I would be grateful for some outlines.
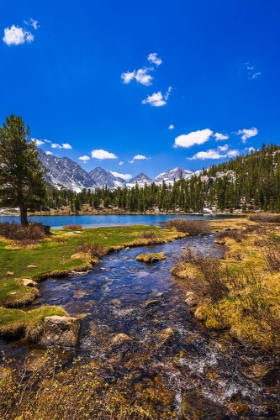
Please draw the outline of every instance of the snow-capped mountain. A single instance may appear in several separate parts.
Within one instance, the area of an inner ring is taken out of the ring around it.
[[[43,168],[47,170],[45,177],[46,181],[58,189],[62,187],[79,192],[84,188],[96,189],[97,185],[87,172],[80,167],[77,163],[66,157],[58,158],[52,155],[48,155],[42,150],[38,148],[39,159],[41,160]]]
[[[66,157],[60,158],[47,154],[43,150],[39,149],[38,150],[39,157],[42,163],[43,168],[47,170],[45,177],[46,181],[57,188],[64,188],[79,192],[84,188],[94,190],[97,188],[102,188],[106,186],[110,189],[115,189],[119,187],[123,188],[124,187],[130,188],[135,187],[136,183],[139,187],[143,187],[154,182],[159,185],[164,181],[167,184],[173,184],[174,180],[177,180],[181,178],[188,179],[195,175],[199,175],[200,171],[192,172],[187,170],[183,170],[178,167],[173,168],[166,172],[160,174],[153,180],[143,173],[141,173],[127,182],[123,179],[115,176],[109,171],[107,171],[100,167],[98,167],[88,173],[77,163]]]
[[[162,184],[163,181],[168,184],[170,183],[173,184],[175,178],[175,181],[179,180],[180,178],[187,179],[191,178],[194,174],[195,173],[188,170],[183,170],[178,167],[173,168],[168,171],[160,174],[153,181],[157,184]]]
[[[131,179],[128,183],[127,181],[127,187],[130,188],[134,187],[136,184],[137,183],[139,187],[144,187],[146,183],[146,185],[150,185],[153,181],[153,180],[143,173],[140,173],[140,174]]]
[[[96,185],[97,188],[103,188],[106,184],[109,189],[114,189],[118,187],[124,187],[127,183],[122,179],[113,175],[110,171],[107,171],[100,167],[97,167],[88,174],[89,176]]]

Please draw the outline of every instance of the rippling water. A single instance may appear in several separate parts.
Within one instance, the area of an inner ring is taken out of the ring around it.
[[[276,359],[268,354],[261,355],[254,351],[232,341],[226,333],[212,333],[205,330],[202,324],[196,322],[185,303],[186,286],[184,281],[176,279],[170,275],[169,270],[174,265],[173,258],[179,253],[182,246],[190,246],[206,255],[222,257],[222,249],[215,245],[213,236],[207,237],[187,238],[164,245],[130,249],[106,256],[90,273],[61,280],[50,279],[40,284],[40,297],[33,306],[39,306],[43,304],[61,305],[72,315],[82,317],[82,327],[79,346],[75,352],[99,366],[108,382],[124,378],[128,375],[132,376],[134,384],[150,387],[161,392],[162,398],[159,404],[165,404],[165,398],[171,400],[178,418],[218,419],[243,418],[226,416],[232,404],[241,403],[250,410],[250,418],[278,418],[280,396],[279,375],[280,369]],[[156,264],[148,264],[137,262],[134,257],[143,252],[164,252],[167,259]],[[124,333],[132,339],[118,347],[111,344],[118,333]],[[18,342],[9,346],[12,355],[19,352]],[[25,350],[32,353],[32,348]]]

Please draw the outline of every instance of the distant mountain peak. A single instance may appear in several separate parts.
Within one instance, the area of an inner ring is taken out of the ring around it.
[[[187,170],[181,170],[178,166],[160,174],[153,180],[142,172],[127,182],[119,176],[117,177],[110,171],[106,170],[101,167],[97,167],[89,172],[87,172],[77,163],[67,157],[59,158],[45,153],[42,149],[38,149],[39,157],[42,163],[43,168],[47,170],[45,178],[48,183],[59,189],[64,188],[79,192],[84,188],[94,190],[97,188],[104,188],[106,185],[110,189],[122,188],[126,186],[129,188],[135,187],[136,183],[140,187],[144,187],[145,185],[149,185],[153,182],[160,184],[164,181],[164,182],[173,184],[175,178],[175,180],[182,178],[187,179],[191,178],[193,175],[198,174]]]

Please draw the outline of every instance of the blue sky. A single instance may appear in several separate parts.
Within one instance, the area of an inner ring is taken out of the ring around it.
[[[1,57],[0,76],[1,89],[0,124],[12,113],[21,116],[31,129],[31,135],[42,149],[59,157],[68,156],[88,171],[98,166],[121,174],[134,176],[142,172],[151,177],[176,166],[186,169],[195,170],[225,161],[269,143],[279,144],[280,120],[279,116],[280,34],[280,2],[276,0],[197,0],[144,0],[140,2],[104,0],[100,1],[26,0],[15,2],[0,0],[0,53]]]

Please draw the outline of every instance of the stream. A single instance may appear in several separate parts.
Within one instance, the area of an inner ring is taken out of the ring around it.
[[[62,305],[70,315],[80,317],[82,321],[79,345],[74,355],[80,355],[87,361],[93,362],[101,368],[107,383],[130,376],[134,385],[151,388],[160,394],[159,404],[172,404],[177,418],[220,419],[250,418],[255,419],[280,418],[280,364],[276,357],[268,353],[262,353],[233,341],[226,332],[207,331],[204,326],[196,321],[185,304],[186,286],[183,281],[171,276],[170,269],[174,264],[174,256],[179,254],[182,247],[187,246],[207,256],[222,258],[223,249],[214,243],[214,235],[201,237],[185,238],[163,245],[139,247],[107,255],[90,273],[75,276],[65,279],[49,279],[39,285],[40,295],[31,307],[46,305]],[[44,350],[33,347],[21,347],[18,342],[8,343],[1,342],[0,350],[4,350],[8,357],[21,357],[23,353],[35,356]],[[135,258],[139,253],[163,252],[166,256],[166,260],[153,264],[138,263]],[[114,342],[114,338],[120,333],[125,334],[130,338],[123,341]]]

